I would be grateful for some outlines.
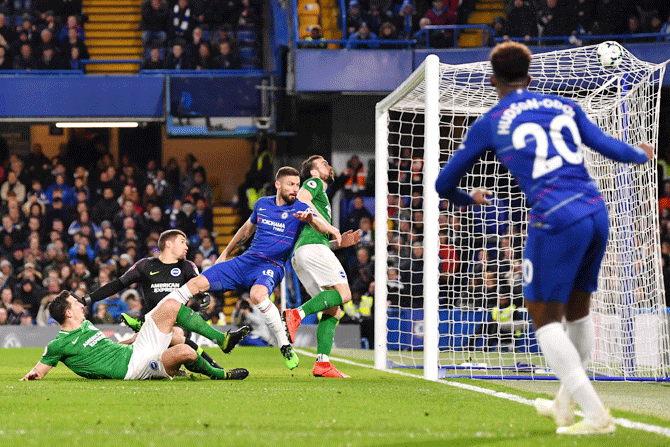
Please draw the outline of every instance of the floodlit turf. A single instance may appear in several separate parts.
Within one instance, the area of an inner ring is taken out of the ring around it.
[[[351,379],[321,379],[310,376],[314,358],[302,355],[300,367],[292,371],[286,369],[278,348],[237,348],[230,355],[208,350],[225,367],[246,367],[252,372],[245,381],[212,381],[206,378],[135,382],[86,380],[76,376],[60,363],[43,381],[25,382],[18,381],[39,359],[43,349],[0,349],[0,438],[3,446],[167,446],[196,447],[209,445],[226,446],[380,446],[395,445],[422,446],[436,445],[481,446],[670,446],[670,438],[619,427],[615,435],[591,438],[558,437],[552,422],[538,417],[530,406],[422,380],[344,364],[336,365],[344,372],[351,375]],[[670,428],[670,422],[648,416],[614,411],[615,416]],[[479,386],[503,389],[499,384],[459,380]],[[538,396],[531,393],[506,389],[511,392],[531,398]]]

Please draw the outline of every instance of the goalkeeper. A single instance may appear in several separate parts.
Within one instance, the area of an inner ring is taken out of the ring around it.
[[[589,311],[590,294],[597,289],[598,273],[608,239],[609,225],[607,210],[599,191],[583,163],[583,143],[607,157],[620,162],[644,163],[652,157],[653,148],[645,143],[636,148],[604,134],[573,101],[562,97],[531,92],[526,89],[530,83],[529,68],[532,56],[527,46],[513,42],[506,42],[495,47],[490,56],[493,72],[491,83],[497,91],[499,103],[473,124],[465,140],[441,171],[436,182],[437,192],[457,206],[489,204],[490,191],[476,190],[470,194],[457,188],[459,181],[486,151],[492,150],[514,177],[525,194],[530,207],[528,229],[523,262],[523,292],[539,345],[549,365],[562,383],[555,400],[536,399],[535,406],[539,413],[553,418],[558,426],[557,433],[577,435],[615,432],[615,425],[609,410],[604,407],[588,378],[585,369],[594,343],[593,324]],[[574,424],[573,398],[586,416],[582,421]],[[561,322],[564,317],[566,321],[567,334]]]
[[[120,277],[102,286],[83,298],[84,304],[88,305],[107,298],[127,288],[133,283],[140,283],[143,294],[143,314],[150,313],[167,294],[183,285],[190,279],[198,276],[198,269],[194,263],[185,259],[188,248],[186,235],[183,231],[174,229],[164,231],[159,237],[158,246],[160,253],[158,257],[149,257],[141,259]],[[214,367],[221,368],[217,363],[184,333],[178,326],[174,331],[181,336],[185,336],[185,343],[192,348]],[[137,332],[142,325],[143,317],[136,319],[122,313],[125,323]],[[189,306],[196,311],[201,307],[206,308],[209,303],[209,295],[204,294],[200,301],[192,299]]]
[[[124,343],[116,343],[107,338],[102,332],[85,319],[85,305],[67,291],[62,291],[49,305],[50,314],[61,326],[58,336],[48,344],[40,361],[20,380],[40,380],[60,361],[79,376],[91,379],[113,379],[138,380],[174,377],[182,364],[191,371],[203,374],[215,379],[226,380],[247,378],[248,370],[240,368],[227,371],[213,367],[190,347],[179,342],[177,334],[173,335],[173,327],[176,323],[213,340],[227,353],[249,333],[243,329],[224,334],[209,326],[201,317],[185,306],[178,300],[166,298],[153,310],[146,315],[145,323],[136,336]]]

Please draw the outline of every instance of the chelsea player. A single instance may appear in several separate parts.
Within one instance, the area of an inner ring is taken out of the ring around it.
[[[300,184],[299,172],[291,167],[282,167],[277,171],[275,186],[277,190],[276,196],[263,197],[256,202],[251,216],[241,227],[219,257],[214,265],[169,294],[165,298],[179,299],[186,304],[193,295],[210,290],[215,291],[227,290],[250,289],[250,297],[253,304],[263,313],[266,322],[276,337],[286,364],[289,369],[297,368],[299,360],[288,339],[278,310],[269,299],[269,295],[281,281],[284,275],[284,266],[303,227],[307,223],[321,233],[331,233],[339,243],[341,239],[339,231],[320,217],[314,214],[305,203],[296,200]],[[242,255],[226,261],[227,256],[253,236],[251,245]]]
[[[512,174],[525,194],[530,208],[528,230],[523,262],[523,292],[539,345],[549,365],[562,383],[555,400],[537,399],[534,404],[539,414],[553,418],[558,426],[557,433],[578,435],[615,432],[615,425],[608,409],[604,407],[588,378],[585,370],[594,341],[593,324],[589,311],[590,294],[597,289],[598,273],[608,239],[609,225],[607,210],[599,191],[585,168],[583,160],[583,144],[609,158],[621,162],[643,163],[652,158],[653,147],[642,143],[639,149],[606,135],[591,121],[577,104],[565,98],[528,91],[531,53],[522,43],[506,42],[495,47],[490,56],[493,72],[490,81],[497,91],[499,103],[473,124],[465,140],[441,171],[436,182],[436,188],[441,197],[448,199],[457,206],[490,204],[487,190],[474,190],[471,195],[457,188],[458,183],[485,151],[493,150],[500,161]],[[574,424],[573,398],[585,414],[583,421]],[[567,333],[561,322],[565,316]]]

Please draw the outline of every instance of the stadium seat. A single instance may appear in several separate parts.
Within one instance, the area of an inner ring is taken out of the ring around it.
[[[255,44],[257,41],[257,35],[255,31],[251,30],[238,30],[237,35],[237,40],[241,43],[239,44],[250,43]]]
[[[318,3],[308,3],[298,8],[298,15],[301,16],[319,16],[321,11],[321,9]]]
[[[310,27],[314,25],[319,25],[319,16],[300,16],[299,19],[299,25],[301,29],[304,27]]]
[[[185,118],[186,120],[186,124],[190,126],[190,118],[198,118],[205,117],[207,123],[207,127],[210,127],[209,121],[209,117],[202,114],[198,112],[193,109],[193,99],[191,94],[187,91],[183,91],[181,95],[180,99],[176,107],[173,111],[173,115],[179,119],[179,124],[182,125],[183,123],[182,119]]]

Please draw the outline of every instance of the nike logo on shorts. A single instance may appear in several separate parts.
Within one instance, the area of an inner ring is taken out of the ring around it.
[[[157,272],[149,272],[149,274],[153,276],[154,275],[160,273],[160,271],[155,271]]]

